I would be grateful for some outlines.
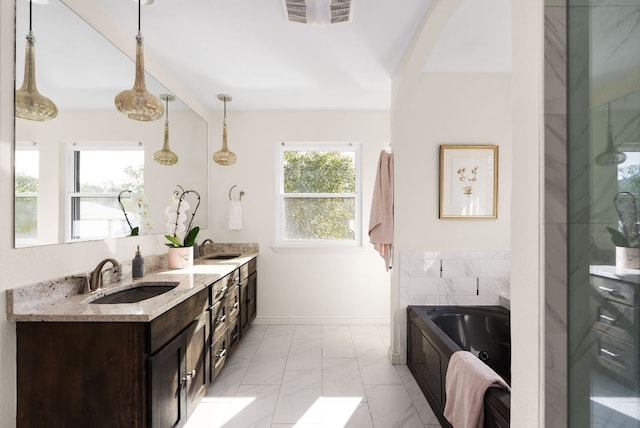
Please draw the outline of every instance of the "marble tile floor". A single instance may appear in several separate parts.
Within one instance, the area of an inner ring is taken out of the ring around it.
[[[389,325],[254,325],[232,353],[221,373],[186,423],[187,428],[421,428],[440,426],[406,365],[391,365],[388,359]]]

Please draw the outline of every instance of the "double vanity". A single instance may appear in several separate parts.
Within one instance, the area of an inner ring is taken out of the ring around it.
[[[17,322],[17,427],[65,426],[110,427],[175,427],[183,425],[209,386],[214,382],[237,343],[243,338],[256,314],[257,268],[257,247],[232,258],[214,254],[201,257],[192,268],[167,271],[160,269],[138,280],[120,279],[118,274],[101,289],[89,293],[83,292],[84,278],[71,277],[61,282],[20,288],[8,292],[8,319]],[[51,293],[64,293],[63,297],[51,300]],[[37,302],[38,296],[47,298]]]

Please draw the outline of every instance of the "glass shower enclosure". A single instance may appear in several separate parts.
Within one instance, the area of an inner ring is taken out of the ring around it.
[[[568,280],[568,350],[569,426],[573,428],[596,427],[640,427],[640,114],[640,0],[568,0],[568,113]]]

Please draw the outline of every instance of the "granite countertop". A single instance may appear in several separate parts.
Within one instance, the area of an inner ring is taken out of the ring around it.
[[[61,295],[54,290],[61,281],[38,284],[7,290],[7,319],[11,321],[63,321],[108,322],[149,322],[228,274],[257,256],[258,252],[243,252],[240,257],[226,260],[211,260],[205,259],[213,253],[208,252],[205,256],[195,260],[191,268],[170,270],[162,269],[146,274],[143,278],[132,280],[130,276],[114,282],[92,293],[65,292]],[[168,292],[149,299],[134,303],[110,304],[95,304],[89,303],[100,297],[133,287],[142,282],[166,282],[164,281],[178,282],[177,287]]]
[[[636,269],[624,268],[619,268],[615,266],[607,265],[590,265],[590,274],[593,275],[636,284],[640,284],[640,270]]]

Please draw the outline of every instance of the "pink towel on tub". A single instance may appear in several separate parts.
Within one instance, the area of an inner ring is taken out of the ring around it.
[[[445,385],[446,391],[446,401],[444,415],[454,428],[482,428],[484,420],[484,395],[488,387],[502,387],[510,392],[510,387],[496,372],[470,352],[466,351],[457,351],[452,354],[447,368]]]
[[[370,241],[383,258],[385,262],[385,267],[387,271],[391,268],[392,247],[394,236],[394,227],[393,208],[394,202],[393,187],[394,169],[393,154],[387,152],[383,150],[380,154],[373,194],[370,214],[369,233]]]

